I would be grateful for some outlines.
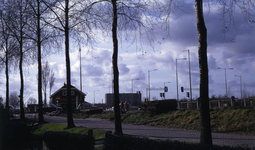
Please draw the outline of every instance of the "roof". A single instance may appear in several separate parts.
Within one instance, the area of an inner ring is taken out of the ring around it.
[[[51,93],[50,99],[52,97],[60,91],[63,90],[67,89],[67,84],[64,83],[64,86],[63,86],[55,92],[52,94]],[[71,86],[71,90],[76,90],[80,92],[81,93],[83,93],[81,94],[85,96],[87,95],[72,85]]]

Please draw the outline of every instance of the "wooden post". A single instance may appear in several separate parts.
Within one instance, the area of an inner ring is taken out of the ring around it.
[[[89,142],[90,140],[89,144],[90,142],[89,149],[89,150],[93,150],[94,148],[94,144],[93,131],[91,128],[89,131],[88,129],[88,132]]]
[[[246,99],[244,97],[244,107],[246,107]]]

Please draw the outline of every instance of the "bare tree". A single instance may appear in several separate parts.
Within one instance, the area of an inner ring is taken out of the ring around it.
[[[36,104],[37,102],[37,100],[35,98],[31,97],[30,96],[27,102],[27,104]]]
[[[200,143],[208,144],[212,144],[211,130],[210,123],[209,101],[208,94],[209,90],[208,89],[208,72],[207,49],[207,29],[204,21],[203,8],[203,1],[201,0],[196,0],[195,3],[196,19],[197,23],[198,39],[199,44],[198,51],[199,60],[200,76],[200,99],[201,107],[200,112],[201,120],[201,124]],[[255,4],[253,1],[247,0],[238,1],[236,0],[228,1],[230,0],[214,0],[220,3],[222,7],[221,10],[222,10],[223,26],[223,31],[224,35],[229,29],[229,25],[234,25],[234,20],[233,13],[238,7],[242,12],[244,17],[247,23],[250,23],[250,18],[253,14],[251,12],[255,10]],[[226,20],[226,15],[230,19]],[[225,24],[227,23],[228,25]]]
[[[99,12],[104,12],[103,18],[107,18],[106,23],[111,25],[106,25],[105,30],[110,28],[112,33],[113,51],[112,60],[114,81],[114,103],[115,125],[115,134],[122,135],[122,130],[120,114],[119,105],[119,81],[118,60],[118,38],[124,39],[131,44],[138,42],[142,45],[142,41],[146,39],[146,42],[150,43],[153,49],[153,44],[156,39],[154,29],[159,27],[163,27],[167,21],[163,21],[159,19],[165,15],[162,11],[166,8],[162,2],[158,0],[153,0],[145,1],[141,0],[137,1],[133,0],[129,1],[113,0],[103,1],[103,7],[98,6],[98,8],[101,8]],[[94,6],[97,2],[99,6],[100,1],[95,1],[92,6]],[[109,22],[108,18],[111,18],[113,22]],[[152,17],[151,14],[155,14],[155,17]],[[111,7],[112,12],[109,12]],[[105,12],[102,10],[106,10]],[[123,37],[120,35],[124,35]]]
[[[69,47],[70,35],[72,35],[73,35],[74,39],[79,37],[79,41],[82,41],[86,43],[91,43],[89,42],[93,41],[92,27],[94,27],[98,24],[95,23],[98,22],[96,14],[87,14],[87,10],[83,8],[87,6],[86,3],[88,1],[76,0],[72,1],[70,6],[69,4],[69,0],[65,0],[64,2],[62,1],[57,1],[54,7],[50,7],[50,4],[44,1],[44,4],[48,6],[48,7],[51,11],[54,17],[50,17],[44,20],[49,23],[47,24],[49,25],[63,33],[64,33],[65,41],[65,52],[66,72],[67,94],[67,128],[71,128],[75,126],[73,120],[72,112],[71,93],[71,71],[70,64]],[[71,34],[70,33],[71,30]]]
[[[17,53],[18,58],[19,56],[19,61],[16,61],[19,63],[18,67],[19,65],[20,83],[21,81],[20,88],[20,117],[23,121],[24,118],[25,120],[23,104],[24,106],[24,83],[23,66],[23,62],[27,62],[31,60],[32,59],[25,59],[30,57],[29,51],[31,48],[31,43],[26,39],[25,34],[24,34],[27,28],[27,23],[29,19],[29,16],[28,1],[22,0],[7,0],[5,4],[6,4],[7,9],[9,9],[12,11],[12,15],[7,19],[12,23],[8,24],[7,25],[11,35],[17,42],[19,47]]]
[[[8,28],[7,25],[8,24],[11,22],[7,19],[10,17],[11,13],[11,11],[5,8],[4,3],[1,3],[0,6],[0,62],[4,63],[5,69],[6,87],[6,106],[7,112],[9,109],[9,73],[10,67],[13,63],[14,51],[18,48],[17,45],[16,40],[10,36]]]

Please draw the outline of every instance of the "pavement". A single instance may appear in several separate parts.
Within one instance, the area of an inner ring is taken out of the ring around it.
[[[122,127],[123,133],[140,137],[147,137],[153,139],[166,139],[173,140],[190,142],[199,143],[200,137],[200,131],[190,130],[173,129],[169,128],[151,127],[143,125],[138,125],[126,124],[122,123]],[[235,134],[213,133],[212,134],[213,144],[217,145],[234,146],[242,145],[246,145],[255,150],[255,136],[251,136]],[[74,122],[76,126],[80,126],[85,127],[96,129],[101,129],[107,131],[114,131],[114,122],[107,120],[95,118],[78,119],[74,118]],[[65,124],[67,123],[67,118],[65,117],[49,116],[44,116],[45,121],[49,122]],[[31,114],[31,115],[26,117],[32,118],[35,118],[35,116]]]

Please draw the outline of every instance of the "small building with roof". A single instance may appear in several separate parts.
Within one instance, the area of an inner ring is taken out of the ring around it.
[[[68,108],[66,107],[67,103],[67,86],[64,82],[64,86],[63,86],[55,92],[50,96],[50,103],[52,104],[56,104],[54,105],[59,106],[63,108],[64,109]],[[77,106],[81,103],[85,102],[85,97],[87,95],[72,85],[71,86],[71,97],[72,107],[73,109],[77,108]]]

